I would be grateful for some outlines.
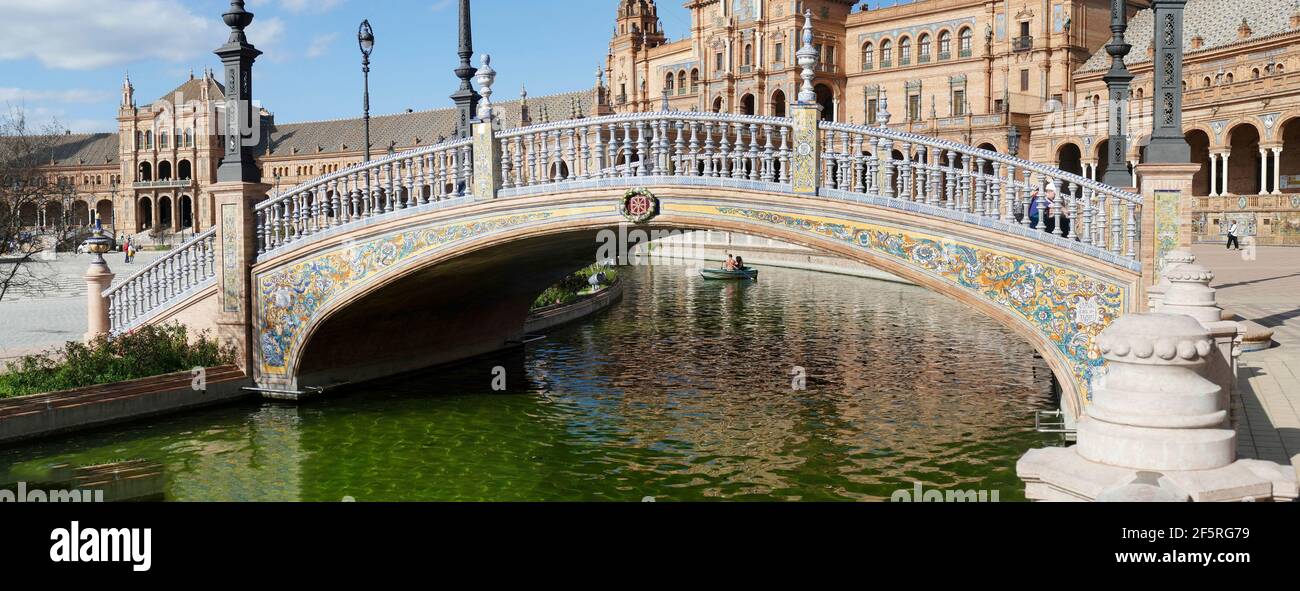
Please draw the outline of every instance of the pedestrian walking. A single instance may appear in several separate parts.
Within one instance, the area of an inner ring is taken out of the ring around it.
[[[1238,224],[1234,219],[1230,225],[1227,234],[1227,249],[1232,249],[1241,250],[1239,239],[1237,234],[1238,230]]]

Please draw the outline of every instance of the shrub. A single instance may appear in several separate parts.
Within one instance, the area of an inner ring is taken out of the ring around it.
[[[186,328],[178,323],[164,326],[148,326],[117,337],[101,337],[90,343],[68,342],[62,348],[38,355],[27,356],[8,364],[8,373],[0,375],[0,398],[73,389],[186,371],[196,367],[209,367],[233,363],[236,353],[232,347],[222,347],[204,331],[191,342]]]
[[[540,294],[533,304],[531,309],[535,309],[558,304],[568,304],[579,300],[582,296],[591,292],[589,280],[593,274],[604,273],[604,281],[600,283],[601,287],[609,286],[619,277],[617,268],[597,263],[584,268],[566,277],[556,284],[548,288]]]

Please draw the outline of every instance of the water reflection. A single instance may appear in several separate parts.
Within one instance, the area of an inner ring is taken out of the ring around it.
[[[674,266],[625,271],[628,287],[622,304],[601,315],[555,333],[526,350],[371,386],[364,391],[300,406],[257,404],[234,406],[0,452],[0,476],[37,472],[56,465],[86,466],[129,458],[157,463],[166,477],[162,495],[171,500],[459,500],[626,500],[763,499],[816,500],[881,499],[920,480],[928,488],[999,489],[1003,500],[1023,497],[1013,464],[1025,450],[1045,444],[1031,429],[1033,409],[1052,406],[1048,368],[1019,337],[957,304],[920,288],[814,273],[765,268],[760,283],[705,282]],[[506,367],[508,390],[496,393],[490,386],[495,365]],[[792,389],[792,368],[805,368],[807,390]]]

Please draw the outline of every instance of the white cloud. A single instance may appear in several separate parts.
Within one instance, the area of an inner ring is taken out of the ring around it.
[[[330,11],[342,4],[343,0],[282,0],[285,9],[294,13],[302,13],[310,9],[314,12],[322,13]]]
[[[439,0],[431,6],[432,12],[440,12],[448,8],[452,5],[452,0]]]
[[[113,100],[114,93],[100,90],[78,89],[52,90],[40,90],[0,87],[0,102],[15,103],[22,103],[29,102],[36,103],[95,104]]]
[[[328,33],[326,34],[318,35],[313,38],[306,51],[306,57],[311,58],[317,58],[325,54],[329,48],[339,37],[339,33]]]
[[[195,14],[180,0],[5,0],[5,18],[0,19],[0,60],[37,60],[48,68],[76,70],[94,69],[146,60],[181,62],[211,57],[211,52],[226,41],[229,31],[221,20],[219,12]],[[284,24],[278,18],[255,19],[248,31],[250,41],[264,51],[283,36]]]

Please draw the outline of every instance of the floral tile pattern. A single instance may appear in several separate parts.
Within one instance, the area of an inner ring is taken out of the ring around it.
[[[263,376],[284,377],[288,375],[288,361],[302,344],[306,331],[329,304],[369,278],[419,256],[434,252],[454,243],[546,219],[554,215],[549,212],[531,212],[520,214],[446,224],[396,232],[358,244],[348,244],[258,276],[256,280],[256,347],[260,354],[259,366]]]
[[[717,215],[757,221],[836,240],[888,257],[969,292],[1009,311],[1055,345],[1060,356],[1072,369],[1077,390],[1091,396],[1091,382],[1104,362],[1095,344],[1095,337],[1128,309],[1129,288],[1114,281],[1096,278],[1089,274],[1025,256],[942,238],[933,238],[903,229],[802,215],[790,215],[764,210],[716,206]]]

